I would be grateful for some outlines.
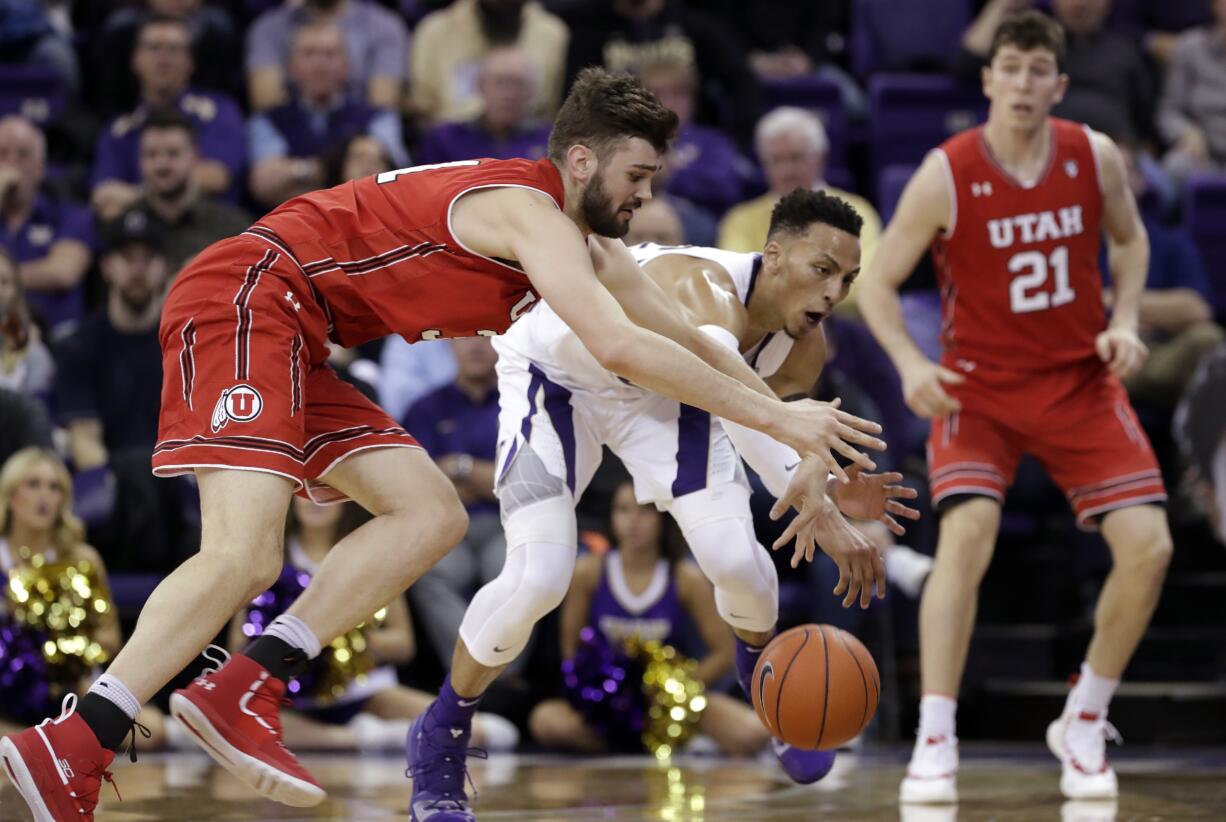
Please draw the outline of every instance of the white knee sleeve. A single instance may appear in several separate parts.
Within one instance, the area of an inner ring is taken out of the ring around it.
[[[532,504],[509,515],[504,523],[508,547],[506,562],[501,573],[477,593],[468,608],[460,628],[460,635],[473,658],[482,665],[496,667],[508,664],[523,650],[537,621],[561,603],[570,585],[577,552],[576,520],[572,501],[568,495]]]
[[[775,626],[778,613],[778,581],[776,569],[765,549],[758,542],[752,526],[747,490],[738,485],[729,484],[687,495],[675,501],[669,510],[677,521],[701,569],[714,586],[717,609],[723,619],[733,627],[756,632],[768,631]]]

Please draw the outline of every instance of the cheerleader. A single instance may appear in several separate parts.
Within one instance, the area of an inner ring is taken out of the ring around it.
[[[33,446],[14,453],[0,469],[0,634],[0,736],[18,733],[27,725],[61,713],[61,699],[70,693],[83,692],[97,675],[97,669],[117,653],[123,639],[102,556],[84,541],[84,526],[72,511],[72,485],[68,471],[55,453]],[[161,748],[165,741],[165,715],[146,706],[135,720],[150,734],[140,747]]]
[[[398,684],[396,666],[409,662],[416,653],[414,634],[405,598],[397,597],[363,626],[335,640],[313,663],[309,671],[290,685],[289,695],[294,708],[281,713],[284,744],[295,749],[336,750],[400,749],[403,745],[411,720],[428,708],[433,696]],[[227,645],[232,649],[242,648],[293,602],[337,542],[370,517],[352,503],[322,506],[300,497],[293,498],[286,529],[286,563],[277,584],[255,600],[231,622]],[[514,725],[499,715],[478,713],[474,731],[474,743],[496,752],[514,749],[520,736]]]
[[[694,678],[709,684],[732,672],[735,656],[733,636],[717,612],[712,586],[694,563],[682,559],[672,542],[664,538],[665,516],[652,505],[638,504],[631,481],[618,485],[612,499],[610,530],[617,547],[602,556],[590,553],[579,556],[572,583],[561,609],[561,641],[563,660],[574,661],[579,653],[583,634],[615,648],[624,647],[627,641],[656,642],[683,649],[682,627],[688,620],[695,626],[708,650],[691,673]],[[572,692],[565,698],[548,699],[537,705],[529,717],[529,728],[538,745],[597,753],[620,747],[620,740],[609,738],[618,727],[633,726],[614,717],[597,728],[584,717],[582,695]],[[746,756],[764,751],[771,737],[748,704],[722,693],[707,691],[705,708],[698,718],[697,731],[711,738],[727,755]]]

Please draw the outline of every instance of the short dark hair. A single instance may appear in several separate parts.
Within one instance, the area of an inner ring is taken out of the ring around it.
[[[990,64],[1000,48],[1006,45],[1011,45],[1023,51],[1038,49],[1050,50],[1056,58],[1057,66],[1062,68],[1065,57],[1065,34],[1061,25],[1054,19],[1034,10],[1027,10],[1006,17],[999,25],[993,37],[986,61]]]
[[[184,114],[175,108],[158,108],[150,111],[145,118],[140,128],[141,134],[152,129],[172,130],[176,129],[184,131],[194,146],[197,140],[197,130],[195,124]]]
[[[638,78],[626,73],[613,73],[601,68],[589,67],[579,74],[556,117],[549,139],[549,158],[560,163],[571,146],[578,144],[588,145],[601,159],[623,138],[640,137],[661,152],[666,151],[678,128],[678,115],[663,106]]]
[[[772,211],[768,235],[768,240],[781,233],[802,234],[814,223],[823,223],[859,238],[864,220],[849,203],[841,198],[820,190],[796,188],[777,203]]]
[[[146,29],[155,26],[164,25],[175,26],[183,29],[187,33],[190,41],[191,29],[187,21],[181,18],[163,14],[153,14],[143,20],[139,25],[137,32],[136,44],[139,45],[140,38]]]

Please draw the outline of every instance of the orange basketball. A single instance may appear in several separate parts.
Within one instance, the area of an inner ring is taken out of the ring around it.
[[[857,638],[831,625],[810,624],[795,627],[775,637],[762,652],[753,674],[752,701],[760,719],[774,736],[798,748],[811,750],[835,748],[860,734],[874,714],[880,697],[880,677],[873,657]]]

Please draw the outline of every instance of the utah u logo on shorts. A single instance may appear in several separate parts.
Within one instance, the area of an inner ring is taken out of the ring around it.
[[[240,384],[223,391],[213,411],[211,423],[212,432],[217,433],[230,421],[247,422],[257,418],[262,411],[263,403],[262,397],[257,390],[245,384]]]

